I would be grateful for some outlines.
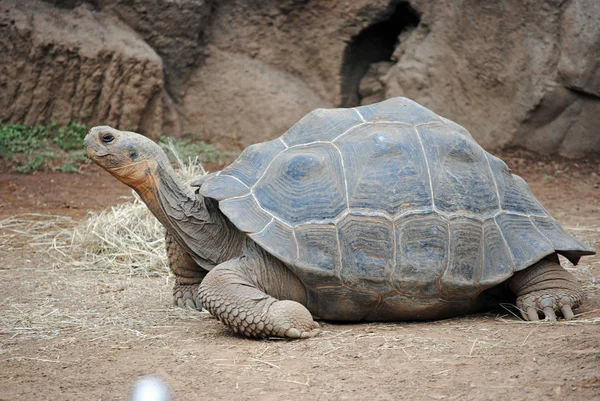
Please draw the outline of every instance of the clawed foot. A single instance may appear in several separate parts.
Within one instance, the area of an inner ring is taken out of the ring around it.
[[[309,338],[314,337],[319,334],[321,330],[319,324],[313,321],[313,325],[306,331],[302,331],[302,332],[295,328],[291,328],[285,331],[284,337],[293,339],[302,338]]]
[[[540,315],[544,316],[546,321],[557,321],[557,313],[563,316],[565,320],[570,320],[574,318],[573,309],[578,307],[581,302],[581,294],[575,291],[563,290],[551,291],[548,290],[544,291],[538,291],[523,295],[517,298],[516,304],[524,320],[533,321],[539,321]]]
[[[199,300],[198,295],[198,284],[194,285],[189,285],[175,284],[173,291],[173,295],[174,305],[178,306],[182,308],[187,308],[201,310],[202,306]]]
[[[293,339],[302,338],[308,338],[316,336],[320,331],[319,324],[313,320],[312,316],[306,308],[298,303],[291,301],[278,301],[272,305],[269,311],[272,317],[273,324],[266,328],[265,333],[270,336],[274,336]]]
[[[219,319],[229,326],[236,332],[249,337],[278,337],[291,339],[306,338],[314,337],[321,331],[318,323],[314,321],[309,311],[303,306],[297,302],[284,300],[273,302],[266,312],[256,315],[234,308],[227,312],[231,308],[226,308],[224,319]],[[217,315],[222,311],[217,310]],[[207,310],[211,311],[210,306]]]

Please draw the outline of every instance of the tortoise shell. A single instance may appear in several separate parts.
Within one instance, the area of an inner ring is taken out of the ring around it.
[[[393,292],[421,297],[446,298],[474,296],[556,251],[576,263],[582,255],[593,254],[594,250],[566,233],[534,197],[525,181],[511,172],[504,162],[483,150],[464,128],[405,98],[393,98],[377,104],[349,109],[318,109],[305,116],[278,139],[250,146],[235,162],[205,182],[199,191],[202,195],[216,199],[222,212],[239,228],[270,253],[289,265],[312,292],[337,288],[377,296]]]

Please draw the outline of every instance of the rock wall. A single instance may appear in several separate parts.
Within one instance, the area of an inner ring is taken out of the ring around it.
[[[0,120],[30,123],[75,120],[141,131],[152,136],[198,132],[205,139],[233,149],[277,136],[307,112],[317,107],[355,106],[394,96],[407,96],[464,125],[483,146],[490,149],[520,145],[536,151],[572,155],[600,153],[600,136],[595,128],[600,122],[600,3],[596,0],[407,0],[73,0],[0,1],[0,89]]]
[[[323,99],[302,80],[294,75],[273,67],[264,62],[240,53],[230,53],[217,48],[212,48],[202,67],[197,69],[186,84],[188,88],[180,103],[181,111],[185,118],[184,126],[186,131],[199,133],[200,137],[208,141],[216,141],[241,150],[251,144],[272,139],[280,135],[288,129],[291,124],[313,109],[319,107],[327,107],[331,104]]]
[[[600,40],[600,3],[595,0],[528,0],[487,2],[474,0],[440,1],[415,0],[412,4],[421,15],[421,24],[402,39],[394,54],[395,64],[379,76],[378,82],[383,88],[384,96],[407,96],[464,125],[483,146],[491,149],[507,146],[522,146],[539,152],[560,153],[573,156],[590,153],[600,153],[600,134],[596,128],[600,122],[600,99],[598,95]]]
[[[156,137],[161,132],[163,108],[163,85],[162,62],[155,52],[128,27],[117,19],[91,10],[87,7],[80,7],[73,11],[56,8],[33,0],[25,2],[4,0],[0,5],[0,120],[16,122],[32,125],[56,121],[60,124],[76,121],[108,124],[141,131]]]

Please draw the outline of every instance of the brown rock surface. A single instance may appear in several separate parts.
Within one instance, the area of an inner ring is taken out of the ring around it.
[[[197,132],[205,140],[223,143],[242,149],[252,144],[272,139],[282,134],[291,124],[316,107],[331,107],[330,103],[321,98],[298,77],[240,53],[230,53],[214,48],[202,66],[196,70],[187,83],[188,88],[181,102],[181,110],[186,118],[184,127],[186,132]]]
[[[208,27],[213,9],[217,2],[213,0],[184,0],[172,1],[150,0],[102,0],[102,13],[115,15],[139,34],[156,52],[163,59],[166,75],[166,85],[170,94],[178,100],[182,97],[186,89],[186,83],[191,74],[204,58],[205,48],[205,33]]]
[[[91,124],[108,124],[127,129],[139,130],[152,136],[158,136],[162,125],[162,95],[163,89],[162,62],[153,50],[123,23],[102,13],[97,13],[84,6],[71,10],[58,9],[37,1],[20,2],[7,0],[0,3],[0,86],[2,94],[0,98],[0,120],[31,125],[45,123],[55,120],[60,124],[76,121]]]
[[[31,123],[77,119],[135,129],[155,135],[161,130],[173,136],[192,131],[223,146],[235,148],[279,135],[305,113],[316,107],[355,106],[394,96],[406,96],[465,126],[484,147],[492,149],[518,145],[540,152],[574,155],[600,153],[600,137],[596,130],[600,113],[600,67],[600,3],[594,0],[508,0],[503,2],[420,0],[401,1],[211,0],[107,0],[31,1],[26,3],[7,0],[1,4],[0,28],[2,35],[0,120]]]
[[[558,68],[563,83],[566,87],[600,97],[600,2],[593,0],[574,0],[569,3],[564,12],[560,29],[560,46],[561,50]]]
[[[395,52],[396,64],[382,79],[386,82],[386,96],[407,96],[464,125],[484,147],[523,146],[535,151],[576,155],[600,151],[600,136],[593,127],[597,126],[600,103],[596,93],[599,80],[597,64],[600,41],[600,8],[594,0],[561,1],[557,0],[533,1],[485,2],[465,0],[454,2],[415,0],[413,5],[421,14],[421,24],[401,41]]]

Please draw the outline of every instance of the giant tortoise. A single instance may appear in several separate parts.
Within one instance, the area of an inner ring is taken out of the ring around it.
[[[559,265],[558,253],[574,263],[596,251],[567,234],[538,202],[523,179],[513,174],[504,162],[483,150],[464,128],[405,98],[395,98],[373,105],[344,109],[318,109],[308,114],[277,139],[248,147],[231,165],[200,180],[195,187],[182,184],[160,147],[142,135],[102,126],[93,128],[84,140],[89,158],[135,190],[166,229],[169,263],[176,280],[174,295],[176,304],[204,308],[236,332],[249,336],[313,337],[319,330],[314,318],[335,321],[386,321],[438,319],[472,312],[510,297],[527,320],[556,320],[557,313],[570,320],[583,295],[575,279]]]

